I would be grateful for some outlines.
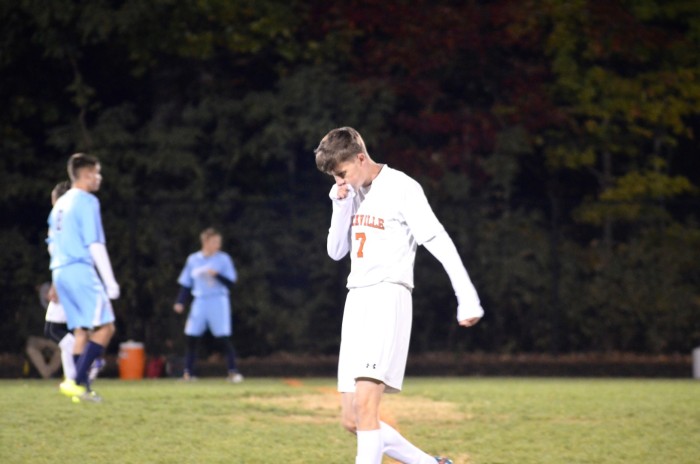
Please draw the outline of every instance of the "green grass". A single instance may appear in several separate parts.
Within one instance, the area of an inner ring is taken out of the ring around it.
[[[248,379],[242,385],[229,385],[221,379],[204,379],[191,384],[168,380],[123,381],[101,378],[96,385],[106,400],[101,404],[74,404],[57,392],[57,380],[0,380],[0,463],[96,462],[101,463],[354,463],[355,438],[341,429],[338,418],[339,407],[333,379],[304,379],[300,382],[286,382],[281,379]],[[430,452],[448,454],[459,464],[628,463],[652,463],[695,464],[700,462],[700,382],[691,380],[482,379],[476,378],[409,378],[402,394],[386,396],[382,416],[416,444]]]

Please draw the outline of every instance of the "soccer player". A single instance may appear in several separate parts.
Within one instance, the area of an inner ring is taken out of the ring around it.
[[[55,288],[52,283],[45,283],[40,290],[40,298],[46,309],[44,333],[46,337],[57,343],[60,349],[63,373],[65,379],[75,379],[76,375],[75,360],[73,352],[74,348],[75,338],[72,332],[68,329],[66,315],[62,305],[59,303]],[[53,206],[59,198],[71,188],[71,183],[68,181],[62,181],[55,186],[51,193],[51,201]],[[104,359],[98,358],[93,363],[89,372],[89,380],[91,381],[95,379],[99,371],[104,365]]]
[[[380,464],[383,454],[403,463],[422,464],[451,464],[451,459],[429,455],[411,443],[390,426],[380,420],[379,408],[383,393],[395,393],[401,390],[405,371],[412,321],[413,268],[417,245],[423,245],[440,261],[449,276],[457,298],[457,320],[460,326],[472,327],[484,314],[477,294],[452,240],[434,214],[419,184],[404,173],[372,160],[359,133],[349,126],[330,130],[315,150],[316,164],[319,170],[333,176],[335,181],[329,195],[333,204],[331,222],[327,239],[327,252],[332,259],[339,260],[350,252],[351,268],[347,283],[348,290],[343,317],[338,372],[338,389],[341,394],[342,425],[357,436],[356,464]]]
[[[229,289],[237,281],[237,274],[231,257],[225,252],[221,251],[222,241],[221,233],[212,228],[207,228],[200,234],[201,250],[189,255],[178,279],[181,287],[174,308],[175,312],[182,313],[192,297],[194,297],[184,330],[187,341],[187,346],[183,376],[184,381],[194,380],[194,364],[197,353],[198,341],[208,328],[219,344],[223,347],[227,357],[228,376],[227,380],[233,383],[243,382],[243,377],[237,369],[235,351],[230,337],[232,329]]]
[[[119,298],[120,289],[115,279],[105,244],[105,237],[102,225],[99,200],[93,193],[98,191],[102,182],[101,166],[97,158],[87,154],[77,153],[68,158],[68,172],[72,188],[57,200],[48,218],[49,229],[48,242],[51,259],[52,280],[59,300],[65,311],[68,329],[72,330],[75,338],[74,353],[77,357],[75,379],[69,378],[60,383],[60,391],[75,401],[101,401],[101,397],[89,389],[89,370],[95,360],[101,357],[114,333],[114,314],[110,300]]]

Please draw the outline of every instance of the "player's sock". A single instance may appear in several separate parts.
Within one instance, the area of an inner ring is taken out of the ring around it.
[[[357,449],[356,464],[381,464],[383,447],[381,429],[365,431],[357,431]]]
[[[77,372],[76,377],[76,383],[80,385],[88,385],[88,374],[94,360],[101,356],[105,349],[101,345],[90,340],[84,350],[77,363],[76,368]]]
[[[383,452],[388,456],[393,459],[403,463],[416,464],[435,464],[435,458],[424,452],[408,441],[393,428],[384,422],[380,422],[380,428],[383,445]]]
[[[73,355],[73,349],[75,341],[75,338],[73,334],[69,332],[58,343],[61,353],[61,358],[63,371],[65,379],[75,379],[76,373],[75,359]]]
[[[186,352],[185,359],[184,373],[190,376],[194,376],[194,369],[193,371],[194,362],[196,358],[198,337],[187,336],[187,348]]]
[[[227,335],[223,337],[216,337],[222,345],[227,356],[228,372],[233,373],[238,372],[236,362],[236,355],[235,350],[231,341]]]

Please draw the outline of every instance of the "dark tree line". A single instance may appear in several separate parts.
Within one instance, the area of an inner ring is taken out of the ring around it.
[[[4,218],[0,234],[0,352],[19,352],[27,336],[41,332],[43,315],[34,287],[50,278],[44,241],[51,187],[65,177],[65,161],[74,151],[89,151],[101,158],[105,180],[99,194],[111,258],[123,295],[115,304],[120,339],[144,339],[150,351],[165,353],[181,349],[183,319],[172,312],[177,276],[187,254],[198,248],[198,231],[210,225],[220,228],[241,275],[233,294],[237,346],[244,356],[280,351],[335,353],[349,263],[334,263],[325,254],[331,179],[316,171],[312,149],[329,129],[348,124],[361,130],[374,157],[416,177],[460,251],[488,312],[477,328],[464,332],[454,324],[455,299],[444,271],[428,253],[419,249],[416,270],[414,351],[479,350],[494,352],[541,351],[633,351],[651,353],[686,351],[700,342],[700,230],[697,223],[699,171],[697,133],[700,126],[700,7],[681,1],[560,1],[418,2],[361,0],[348,2],[294,1],[12,1],[0,5],[0,150],[0,210]]]

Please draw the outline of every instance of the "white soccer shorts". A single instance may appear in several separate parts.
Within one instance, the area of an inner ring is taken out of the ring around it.
[[[385,384],[387,393],[394,393],[401,390],[404,377],[410,340],[412,320],[412,300],[411,291],[402,285],[390,283],[381,283],[371,286],[350,289],[345,304],[342,328],[338,372],[338,392],[355,392],[355,379],[362,378],[375,379]]]

